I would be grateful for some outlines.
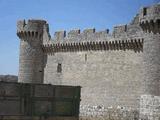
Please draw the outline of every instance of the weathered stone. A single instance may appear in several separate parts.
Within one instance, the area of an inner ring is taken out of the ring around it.
[[[142,8],[130,24],[115,26],[112,33],[105,31],[98,32],[94,29],[87,29],[82,32],[79,30],[72,30],[66,35],[65,31],[55,32],[55,36],[51,39],[49,32],[48,25],[45,21],[37,20],[31,20],[26,24],[24,20],[17,23],[18,31],[17,35],[21,38],[20,57],[19,82],[41,82],[59,85],[78,85],[82,86],[82,98],[81,105],[84,106],[89,105],[94,109],[87,108],[81,109],[81,113],[91,114],[95,114],[98,108],[93,106],[115,107],[120,106],[127,108],[137,109],[141,108],[145,111],[152,111],[150,112],[145,112],[145,116],[149,116],[156,109],[143,108],[144,103],[146,106],[146,101],[142,100],[140,105],[141,96],[146,94],[160,97],[160,20],[160,3],[152,6]],[[150,104],[156,99],[149,99]],[[101,115],[103,110],[96,114]],[[148,119],[154,120],[153,116]],[[159,110],[160,108],[155,108]]]

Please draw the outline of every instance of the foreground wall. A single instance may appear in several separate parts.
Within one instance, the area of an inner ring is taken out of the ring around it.
[[[6,82],[0,82],[0,119],[1,120],[1,117],[5,116],[6,117],[13,116],[22,117],[20,116],[33,117],[52,117],[50,116],[58,117],[62,116],[69,117],[74,117],[78,118],[79,116],[80,92],[81,88],[80,86],[62,86],[43,84],[30,84]]]

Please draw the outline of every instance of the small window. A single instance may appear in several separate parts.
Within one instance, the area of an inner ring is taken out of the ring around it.
[[[85,54],[85,61],[87,61],[87,54]]]
[[[62,64],[60,63],[58,63],[57,68],[57,73],[61,73],[62,71]]]
[[[127,25],[125,25],[125,30],[123,31],[127,32]]]
[[[143,16],[147,15],[147,8],[143,8]]]

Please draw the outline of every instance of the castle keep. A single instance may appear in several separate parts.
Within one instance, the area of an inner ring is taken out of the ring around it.
[[[114,26],[113,33],[109,33],[109,30],[99,31],[98,32],[94,29],[87,29],[82,32],[78,29],[69,31],[66,35],[66,31],[59,31],[55,32],[54,37],[51,37],[49,31],[49,26],[47,22],[43,20],[28,20],[28,22],[23,21],[18,21],[17,26],[17,34],[20,39],[20,51],[19,82],[30,83],[44,83],[56,85],[78,85],[82,86],[81,101],[81,108],[80,110],[82,115],[89,115],[98,111],[96,106],[101,106],[101,108],[114,107],[121,106],[127,109],[139,109],[142,116],[146,116],[151,119],[155,116],[160,115],[160,3],[152,6],[142,8],[129,24],[117,26]],[[90,107],[91,109],[87,111]]]

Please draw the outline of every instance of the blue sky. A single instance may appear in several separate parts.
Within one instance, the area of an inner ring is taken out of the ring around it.
[[[70,30],[75,28],[79,28],[82,30],[86,28],[91,28],[95,27],[97,31],[102,30],[108,28],[111,30],[113,26],[119,24],[123,24],[127,23],[132,20],[132,19],[136,14],[142,6],[147,6],[155,3],[160,2],[160,0],[0,0],[0,74],[11,74],[18,75],[19,53],[19,40],[16,34],[16,21],[20,19],[42,19],[47,20],[50,26],[50,33],[53,37],[54,32],[58,30]]]

